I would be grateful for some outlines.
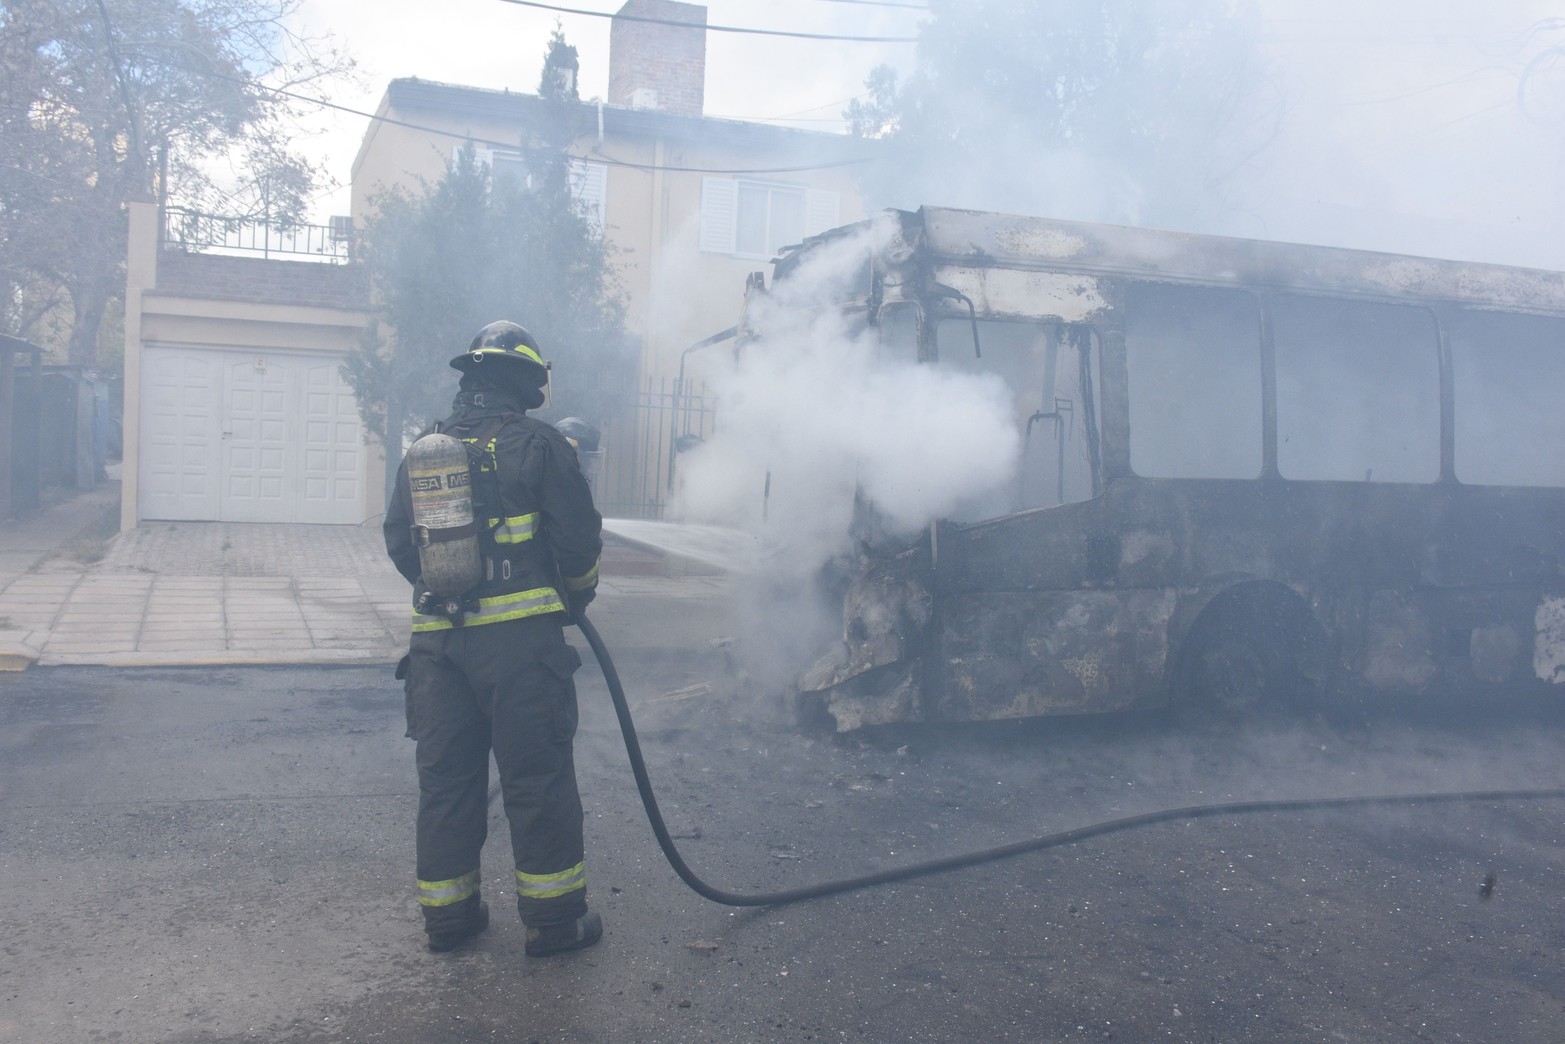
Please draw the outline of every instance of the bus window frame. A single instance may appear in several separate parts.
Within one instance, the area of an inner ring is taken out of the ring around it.
[[[1435,335],[1432,343],[1437,367],[1438,405],[1438,466],[1435,479],[1401,482],[1373,480],[1371,484],[1422,487],[1431,487],[1455,481],[1454,471],[1452,389],[1449,344],[1441,309],[1435,302],[1418,302],[1367,295],[1350,295],[1308,292],[1294,289],[1274,289],[1261,292],[1250,290],[1259,300],[1262,312],[1263,388],[1263,444],[1264,478],[1290,483],[1355,482],[1351,479],[1291,478],[1282,474],[1278,462],[1278,431],[1276,346],[1273,306],[1284,298],[1386,306],[1421,312],[1429,317]]]
[[[1084,390],[1082,433],[1087,443],[1090,495],[1082,500],[1043,505],[1042,509],[1061,507],[1073,503],[1085,503],[1102,497],[1109,482],[1104,426],[1108,408],[1105,397],[1112,383],[1105,371],[1107,366],[1105,330],[1099,323],[1067,320],[1053,315],[971,315],[937,304],[931,308],[921,309],[921,364],[939,366],[939,329],[945,322],[971,324],[976,345],[978,336],[977,325],[981,323],[1012,324],[1056,328],[1055,343],[1062,352],[1068,344],[1078,355],[1078,386]],[[1082,350],[1072,343],[1080,331],[1086,331],[1088,344],[1085,354],[1086,369],[1085,382],[1081,372]],[[981,352],[975,355],[980,365],[967,372],[999,372],[984,366]],[[1037,389],[1041,402],[1045,391],[1057,376],[1057,372],[1047,376],[1048,383]],[[1032,414],[1030,419],[1049,416],[1040,409]]]
[[[1116,344],[1116,357],[1120,365],[1113,384],[1104,376],[1105,387],[1099,392],[1107,413],[1107,395],[1110,387],[1121,393],[1116,412],[1118,438],[1115,443],[1115,475],[1153,482],[1261,482],[1281,478],[1277,468],[1276,437],[1275,362],[1266,294],[1254,287],[1204,283],[1177,284],[1162,280],[1141,278],[1123,280],[1119,286],[1112,330]],[[1171,287],[1184,289],[1225,291],[1243,295],[1253,304],[1256,317],[1260,384],[1261,459],[1258,474],[1249,477],[1147,476],[1135,471],[1131,458],[1130,433],[1130,364],[1127,328],[1129,292],[1138,287]],[[1100,370],[1108,365],[1108,357],[1106,351],[1100,360]]]

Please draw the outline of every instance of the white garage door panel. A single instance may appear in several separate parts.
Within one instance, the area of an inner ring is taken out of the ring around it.
[[[143,517],[182,520],[214,519],[217,515],[219,498],[215,478],[219,465],[216,435],[220,400],[219,381],[214,361],[198,353],[148,352],[143,361],[143,401],[146,405],[142,422],[140,481],[141,512]]]
[[[339,501],[346,496],[359,497],[362,437],[357,404],[350,387],[342,379],[337,365],[317,363],[307,367],[304,375],[307,448],[304,458],[304,497],[307,503],[330,503]]]
[[[333,361],[297,354],[148,347],[144,350],[141,518],[268,522],[357,523],[363,519],[362,434],[356,403]]]
[[[226,490],[223,520],[267,522],[295,521],[295,506],[287,495],[286,484],[288,448],[286,438],[290,376],[288,360],[275,356],[260,356],[229,360],[226,367],[227,423],[224,434]]]

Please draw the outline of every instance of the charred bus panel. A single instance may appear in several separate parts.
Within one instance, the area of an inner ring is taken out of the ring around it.
[[[1350,682],[1376,691],[1463,694],[1530,685],[1548,692],[1565,679],[1565,422],[1550,405],[1565,386],[1565,276],[1546,272],[924,208],[883,217],[855,291],[835,303],[881,326],[882,343],[928,364],[1001,374],[1012,391],[1025,450],[1015,482],[969,512],[902,543],[863,539],[858,571],[846,587],[842,642],[801,678],[800,690],[844,728],[898,721],[973,720],[1122,710],[1196,698],[1224,706],[1316,697]],[[812,241],[777,264],[775,288],[821,244]]]

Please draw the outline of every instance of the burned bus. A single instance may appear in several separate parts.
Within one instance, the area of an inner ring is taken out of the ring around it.
[[[1500,689],[1558,699],[1565,674],[1565,275],[1542,271],[926,207],[888,214],[813,238],[776,260],[770,289],[752,278],[752,292],[778,296],[816,254],[863,243],[828,306],[878,334],[880,350],[931,366],[999,374],[1011,392],[1023,447],[1014,481],[974,518],[941,520],[910,541],[861,537],[856,568],[844,587],[842,640],[800,679],[802,699],[844,729],[891,722],[964,721],[1117,711],[1185,703],[1226,713],[1258,705],[1285,706],[1342,694],[1405,693],[1475,699]]]

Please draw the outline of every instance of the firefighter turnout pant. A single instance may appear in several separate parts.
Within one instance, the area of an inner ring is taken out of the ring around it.
[[[416,845],[419,898],[430,934],[459,929],[478,915],[480,853],[487,837],[489,752],[493,748],[513,850],[520,918],[530,928],[570,922],[586,912],[582,808],[574,770],[573,740],[578,722],[573,675],[582,658],[564,639],[562,613],[412,634],[406,691],[409,735],[415,740],[420,792]]]

